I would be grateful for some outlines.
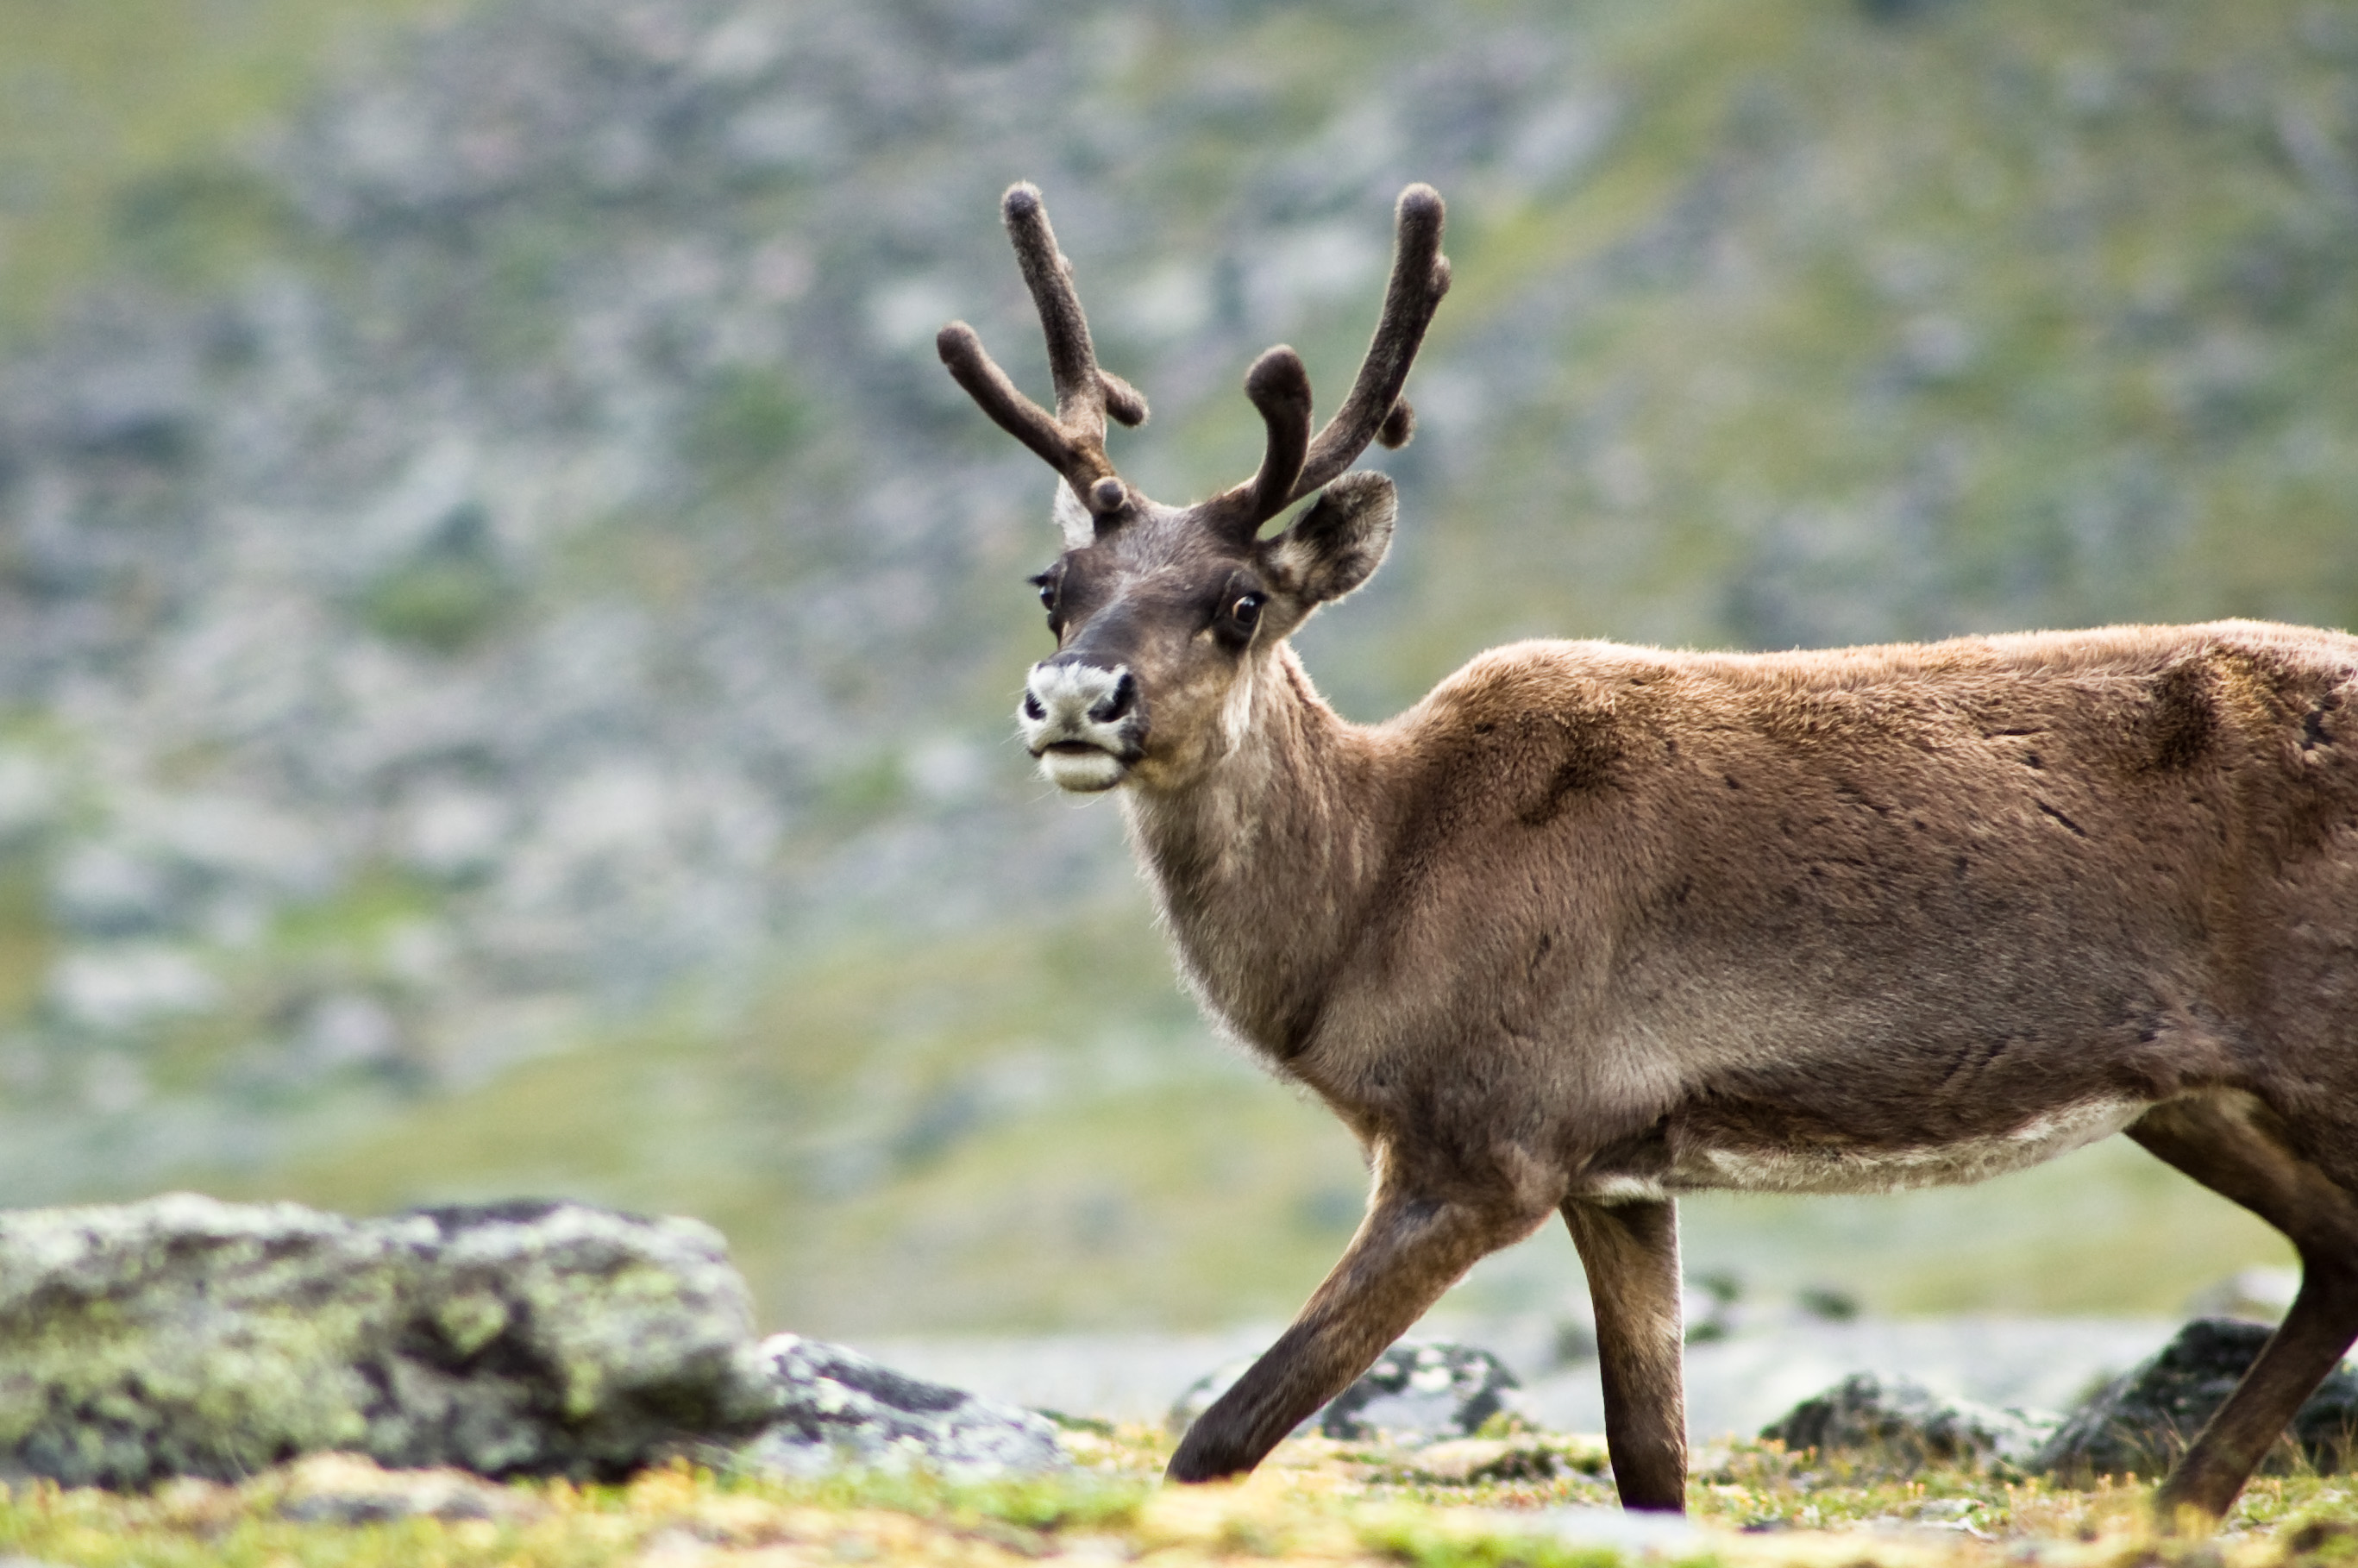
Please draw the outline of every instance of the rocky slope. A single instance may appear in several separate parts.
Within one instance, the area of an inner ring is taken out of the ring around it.
[[[0,765],[0,802],[56,939],[11,1059],[20,1098],[124,1111],[173,1088],[262,1093],[356,1071],[463,1081],[583,1029],[586,1009],[642,1008],[684,980],[724,987],[776,939],[878,917],[924,925],[1044,906],[1107,876],[1106,825],[1040,814],[998,743],[1024,566],[1042,550],[1042,477],[985,431],[930,361],[932,328],[963,310],[1019,357],[1028,339],[991,207],[1011,169],[1049,180],[1069,246],[1107,259],[1106,335],[1188,358],[1156,391],[1181,410],[1227,387],[1244,345],[1368,301],[1399,156],[1341,170],[1307,152],[1225,200],[1226,226],[1141,277],[1139,235],[1177,242],[1156,149],[1285,117],[1274,74],[1141,101],[1129,90],[1157,38],[1121,18],[693,4],[488,5],[321,97],[244,168],[199,170],[139,195],[145,273],[94,292],[43,349],[13,365],[5,403],[8,639],[0,687],[24,721]],[[1495,39],[1418,67],[1450,89],[1423,114],[1463,146],[1437,176],[1517,134],[1510,67]],[[233,289],[193,297],[168,287],[172,257],[240,228],[255,258]]]
[[[1020,578],[1046,554],[1045,472],[974,412],[932,361],[932,330],[963,314],[1019,374],[1039,381],[1037,341],[992,211],[1010,178],[1041,182],[1114,366],[1148,391],[1157,417],[1116,454],[1152,493],[1197,493],[1251,467],[1259,429],[1236,384],[1253,351],[1290,339],[1336,397],[1375,309],[1390,195],[1413,177],[1448,194],[1458,281],[1414,384],[1424,433],[1390,463],[1405,492],[1401,548],[1376,588],[1305,635],[1314,667],[1354,712],[1380,712],[1487,642],[1538,632],[1776,644],[2119,617],[2249,612],[2346,622],[2358,605],[2358,320],[2345,279],[2358,214],[2358,34],[2334,6],[2150,5],[2115,16],[2010,4],[1490,6],[1203,5],[1159,16],[1089,3],[791,5],[783,0],[483,0],[340,71],[247,154],[145,179],[116,202],[114,262],[0,371],[0,1189],[17,1202],[136,1189],[168,1170],[272,1167],[294,1140],[319,1147],[403,1096],[469,1094],[516,1063],[672,1008],[689,1033],[777,1027],[744,1050],[795,1053],[792,1000],[747,1013],[778,961],[866,931],[907,943],[1033,930],[1128,886],[1111,814],[1047,806],[1003,739],[1009,692],[1038,634]],[[1051,1100],[925,1061],[857,1079],[876,1175]],[[1123,1024],[1149,1054],[1194,1050],[1162,993]],[[769,1206],[822,1203],[837,1166],[789,1159]],[[845,1108],[785,1093],[784,1124]]]

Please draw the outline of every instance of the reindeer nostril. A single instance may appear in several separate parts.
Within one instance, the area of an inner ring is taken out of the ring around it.
[[[1136,702],[1136,682],[1129,673],[1124,672],[1120,677],[1113,692],[1090,708],[1088,717],[1095,722],[1107,723],[1115,721],[1126,716],[1134,708]]]
[[[1035,721],[1044,719],[1046,716],[1044,708],[1034,694],[1027,690],[1023,697],[1022,708],[1024,717]]]

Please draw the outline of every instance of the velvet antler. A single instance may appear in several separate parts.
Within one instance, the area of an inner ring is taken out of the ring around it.
[[[1139,426],[1149,415],[1145,400],[1129,384],[1098,367],[1085,314],[1072,283],[1070,263],[1059,251],[1038,190],[1027,182],[1011,186],[1002,198],[1002,213],[1022,275],[1044,326],[1057,408],[1053,416],[1022,393],[985,351],[976,332],[961,319],[943,328],[937,337],[937,351],[953,376],[993,419],[1062,473],[1074,491],[1100,519],[1121,509],[1128,496],[1104,450],[1108,416],[1126,426]]]
[[[1413,430],[1414,412],[1401,392],[1422,341],[1450,281],[1449,263],[1439,254],[1445,210],[1438,192],[1421,182],[1405,188],[1397,205],[1393,265],[1381,314],[1351,393],[1314,441],[1310,440],[1311,402],[1307,375],[1295,351],[1281,344],[1260,356],[1247,376],[1246,389],[1267,426],[1267,448],[1257,477],[1204,503],[1204,511],[1224,530],[1246,538],[1287,505],[1324,487],[1349,469],[1372,440],[1392,449],[1406,443]]]

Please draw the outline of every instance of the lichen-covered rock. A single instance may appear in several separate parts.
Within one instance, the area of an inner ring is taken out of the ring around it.
[[[619,1475],[693,1440],[756,1433],[779,1403],[752,1338],[749,1297],[716,1232],[694,1220],[641,1219],[576,1205],[540,1203],[430,1210],[360,1222],[287,1205],[234,1206],[184,1193],[123,1206],[27,1211],[0,1216],[0,1473],[50,1476],[70,1485],[137,1486],[176,1475],[233,1478],[303,1453],[345,1449],[395,1466],[455,1465],[483,1474]]]
[[[1789,1451],[1812,1450],[1908,1474],[1932,1463],[1977,1468],[1994,1462],[2021,1465],[2056,1428],[2058,1417],[2018,1411],[1996,1409],[1965,1400],[1947,1400],[1913,1380],[1858,1373],[1800,1404],[1761,1432],[1761,1438],[1781,1442]]]
[[[1370,1369],[1328,1404],[1320,1419],[1320,1429],[1328,1437],[1358,1442],[1381,1436],[1421,1442],[1473,1435],[1493,1416],[1509,1411],[1520,1381],[1494,1355],[1478,1347],[1449,1342],[1400,1343],[1388,1349]]]
[[[1513,1409],[1520,1382],[1489,1351],[1452,1342],[1402,1342],[1389,1348],[1368,1372],[1296,1428],[1296,1435],[1312,1430],[1342,1441],[1368,1441],[1382,1437],[1416,1444],[1475,1435],[1492,1416]],[[1184,1431],[1253,1364],[1249,1360],[1223,1366],[1189,1387],[1173,1405],[1167,1422],[1173,1431]]]
[[[959,1479],[1035,1473],[1068,1465],[1051,1422],[1037,1414],[896,1372],[840,1346],[779,1334],[763,1343],[761,1352],[779,1400],[770,1428],[734,1457],[746,1469],[806,1477],[841,1467],[892,1469],[923,1467]]]
[[[2274,1332],[2270,1325],[2228,1318],[2192,1320],[2163,1349],[2097,1393],[2073,1413],[2030,1461],[2031,1467],[2079,1485],[2104,1476],[2158,1476],[2166,1471],[2224,1400]],[[2263,1464],[2263,1473],[2284,1473],[2301,1461],[2326,1473],[2350,1467],[2358,1427],[2358,1370],[2338,1368],[2298,1411],[2287,1437]]]

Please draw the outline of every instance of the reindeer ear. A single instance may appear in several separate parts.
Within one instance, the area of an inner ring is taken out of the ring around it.
[[[1338,599],[1357,589],[1375,571],[1388,550],[1396,518],[1397,498],[1392,481],[1379,472],[1362,471],[1345,474],[1326,486],[1316,503],[1287,530],[1263,546],[1266,564],[1290,591],[1312,605]]]
[[[1052,511],[1054,519],[1059,528],[1066,548],[1076,549],[1087,546],[1095,538],[1096,522],[1086,505],[1068,482],[1061,478],[1055,481]]]

